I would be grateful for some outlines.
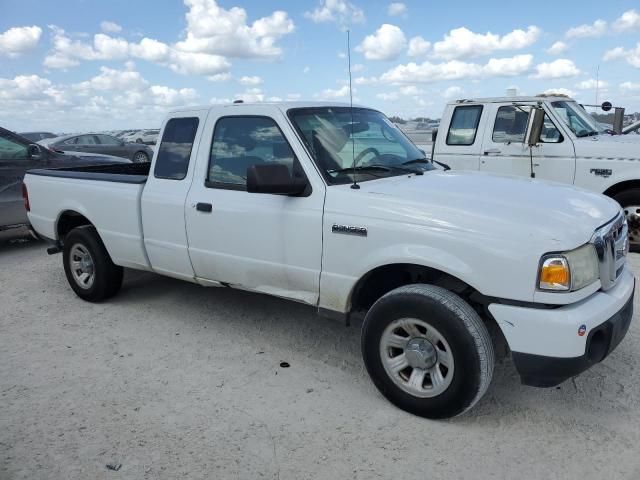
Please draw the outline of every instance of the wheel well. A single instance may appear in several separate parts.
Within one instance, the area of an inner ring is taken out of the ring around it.
[[[500,328],[488,309],[491,300],[465,282],[449,274],[436,269],[424,266],[411,264],[392,264],[375,268],[363,276],[354,287],[351,299],[351,313],[368,311],[373,304],[381,297],[387,293],[401,286],[418,283],[426,283],[439,286],[457,294],[474,308],[480,316],[487,327],[492,338],[496,349],[500,356],[504,356],[508,351],[508,345]]]
[[[87,219],[86,217],[81,214],[70,210],[68,210],[63,212],[58,220],[56,229],[58,238],[59,240],[63,240],[66,235],[72,230],[77,227],[85,225],[92,225],[92,222]]]
[[[630,181],[625,181],[614,185],[608,188],[603,194],[612,198],[623,191],[628,190],[632,188],[640,188],[640,180],[628,180]]]

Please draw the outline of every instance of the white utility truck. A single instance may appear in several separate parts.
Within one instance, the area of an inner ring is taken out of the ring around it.
[[[612,197],[623,207],[628,221],[631,246],[636,249],[640,246],[640,142],[628,135],[611,135],[602,131],[598,123],[576,101],[564,96],[536,96],[468,99],[451,102],[445,108],[438,133],[432,148],[432,157],[456,170],[475,170],[551,180],[574,185]],[[536,123],[531,113],[532,109],[542,111]]]
[[[554,386],[603,360],[623,340],[632,318],[635,279],[627,265],[627,224],[619,205],[609,198],[566,185],[480,173],[438,170],[380,111],[336,104],[271,104],[241,104],[176,110],[165,119],[152,163],[78,168],[32,170],[25,177],[24,197],[31,224],[38,233],[54,242],[48,253],[63,252],[63,267],[72,289],[85,301],[102,301],[116,294],[122,283],[123,267],[155,272],[206,286],[239,288],[295,300],[316,307],[321,314],[347,319],[354,314],[365,313],[362,329],[362,353],[367,370],[378,389],[394,404],[414,414],[441,419],[467,411],[483,396],[491,381],[496,350],[509,351],[525,385]]]

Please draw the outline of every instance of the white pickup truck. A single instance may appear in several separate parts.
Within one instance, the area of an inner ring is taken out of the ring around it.
[[[433,148],[433,159],[445,163],[455,170],[475,170],[551,180],[574,185],[612,197],[622,205],[628,220],[630,239],[633,248],[640,248],[640,143],[635,135],[610,135],[601,131],[601,127],[577,102],[565,96],[538,96],[467,99],[451,102],[446,106]],[[534,126],[531,108],[540,108],[545,111],[540,133],[535,139],[531,147],[528,142]]]
[[[313,103],[241,104],[176,110],[165,120],[152,163],[98,167],[32,170],[26,175],[24,193],[29,219],[36,232],[55,243],[49,253],[62,250],[64,270],[74,292],[87,301],[102,301],[116,294],[122,283],[123,267],[156,272],[205,286],[232,287],[283,297],[312,305],[322,314],[348,319],[351,314],[365,313],[362,331],[362,353],[369,375],[382,394],[402,409],[429,418],[447,418],[470,409],[488,389],[494,366],[494,351],[508,348],[525,385],[554,386],[603,360],[623,339],[631,322],[635,280],[626,262],[627,247],[626,222],[618,203],[601,195],[558,184],[479,173],[440,171],[381,113],[367,108]]]

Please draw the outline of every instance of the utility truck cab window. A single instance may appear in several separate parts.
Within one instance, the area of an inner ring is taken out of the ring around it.
[[[270,163],[277,163],[287,167],[292,177],[294,172],[295,155],[281,131],[273,119],[266,117],[223,117],[217,121],[214,132],[207,180],[208,186],[219,187],[238,187],[238,189],[246,189],[246,182],[247,168],[256,165],[262,165]]]
[[[566,101],[554,101],[552,105],[556,113],[577,137],[582,137],[598,135],[600,129],[599,128],[595,120],[581,107],[574,102]]]
[[[521,105],[515,106],[509,105],[498,108],[493,130],[492,137],[493,142],[498,143],[524,143],[530,115],[531,106]],[[543,127],[540,138],[540,142],[545,143],[558,143],[563,140],[560,133],[547,114],[545,114]]]
[[[481,105],[474,105],[472,106],[459,106],[455,108],[451,121],[446,143],[450,145],[468,146],[475,143],[476,134],[483,108]]]

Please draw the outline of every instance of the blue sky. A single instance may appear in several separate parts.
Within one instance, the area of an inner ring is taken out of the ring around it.
[[[512,86],[522,94],[536,94],[551,90],[564,92],[583,102],[595,102],[595,77],[599,65],[599,101],[606,99],[631,111],[640,111],[640,7],[637,1],[579,2],[535,1],[535,8],[508,6],[503,2],[457,1],[455,9],[445,2],[406,1],[402,2],[323,0],[266,2],[245,0],[90,1],[0,0],[0,125],[17,130],[42,129],[60,131],[159,126],[165,111],[179,105],[224,103],[239,98],[249,101],[292,100],[348,100],[346,46],[346,28],[351,31],[354,96],[358,103],[376,107],[389,115],[439,117],[446,101],[455,98],[502,95]]]

